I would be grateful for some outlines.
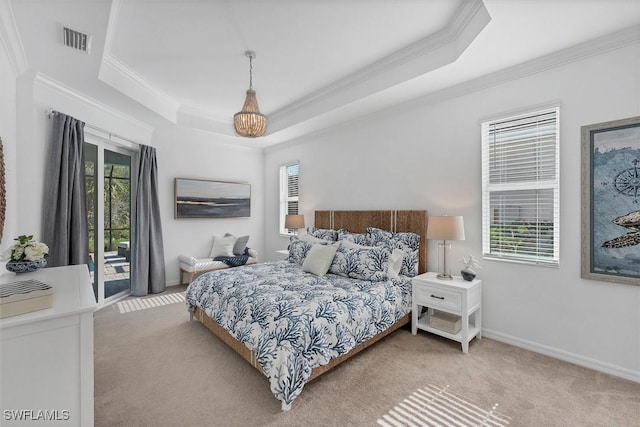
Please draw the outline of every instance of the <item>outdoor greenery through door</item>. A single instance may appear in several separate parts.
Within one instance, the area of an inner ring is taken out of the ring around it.
[[[96,299],[99,303],[130,291],[131,208],[131,188],[132,154],[117,147],[104,148],[105,143],[96,145],[85,142],[85,172],[87,187],[90,267]]]

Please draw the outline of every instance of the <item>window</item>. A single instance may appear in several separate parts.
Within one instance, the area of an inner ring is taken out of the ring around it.
[[[487,258],[518,261],[558,266],[559,259],[559,107],[482,123],[482,177],[483,199],[483,255]]]
[[[280,166],[280,216],[279,221],[280,227],[280,234],[293,234],[293,230],[289,230],[284,227],[286,215],[299,213],[299,166],[298,162]]]

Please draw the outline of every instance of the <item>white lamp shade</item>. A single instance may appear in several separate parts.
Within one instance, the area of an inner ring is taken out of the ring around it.
[[[290,229],[298,229],[303,228],[305,227],[304,216],[302,215],[286,215],[285,220],[285,228]]]
[[[428,219],[427,239],[438,240],[464,240],[465,238],[463,220],[463,216],[430,216]]]

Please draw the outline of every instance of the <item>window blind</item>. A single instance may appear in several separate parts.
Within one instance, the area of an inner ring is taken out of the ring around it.
[[[280,171],[280,234],[292,234],[294,230],[289,230],[284,227],[286,215],[297,215],[299,212],[299,163],[296,162],[281,166]]]
[[[554,265],[559,265],[559,107],[522,115],[482,123],[482,177],[483,199],[483,253],[484,257]]]

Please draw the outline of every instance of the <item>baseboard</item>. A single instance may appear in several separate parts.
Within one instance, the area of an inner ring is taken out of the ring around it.
[[[584,367],[640,383],[640,371],[636,371],[618,366],[593,359],[538,343],[526,340],[492,330],[482,329],[482,336],[491,339],[525,349]]]
[[[167,287],[176,286],[180,285],[180,284],[179,280],[174,280],[170,281],[166,281],[165,284]]]

